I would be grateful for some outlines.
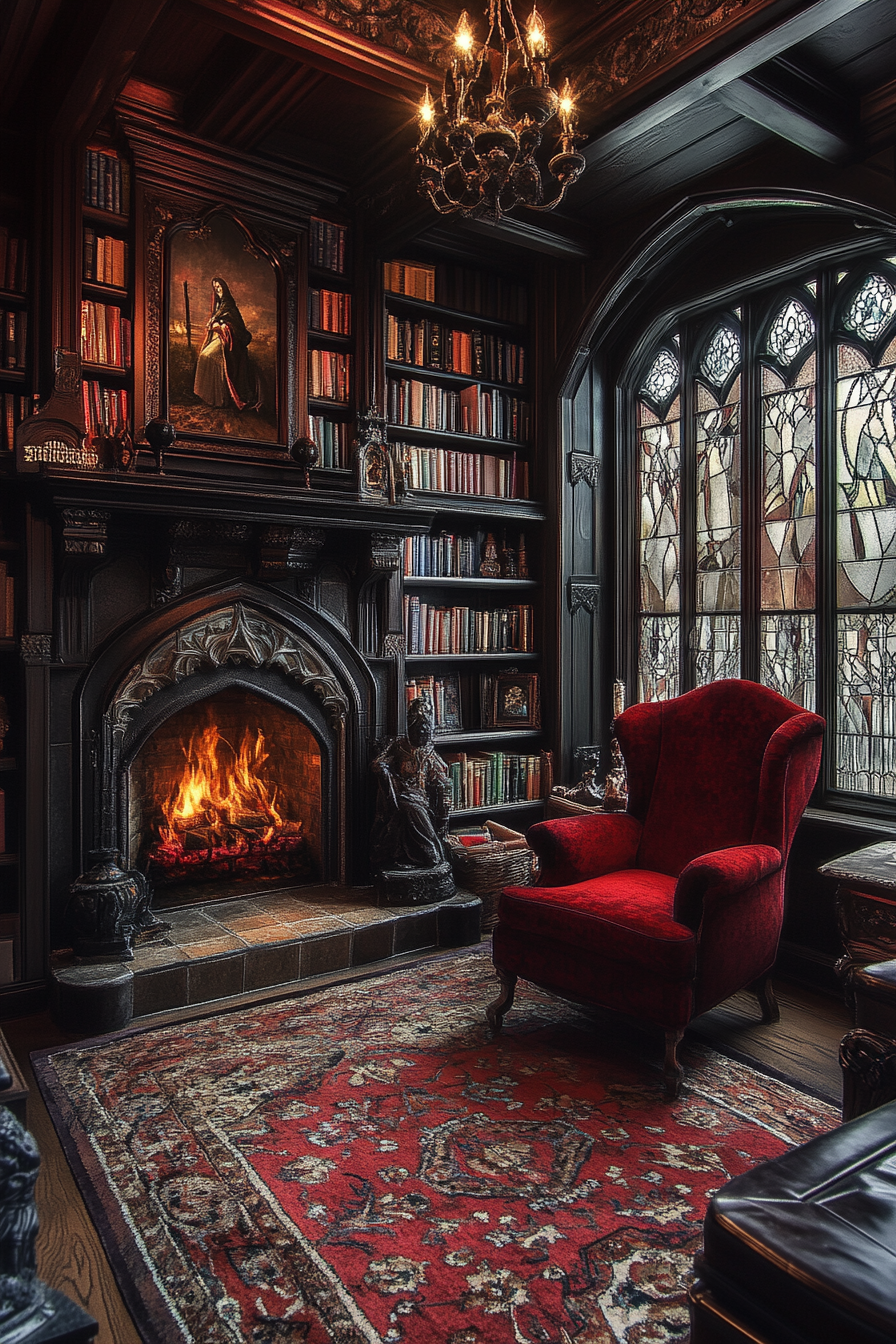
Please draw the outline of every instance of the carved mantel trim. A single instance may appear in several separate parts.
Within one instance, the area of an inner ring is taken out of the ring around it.
[[[112,731],[122,733],[152,695],[199,672],[212,670],[228,664],[279,671],[318,697],[333,724],[338,727],[348,715],[349,703],[331,667],[302,636],[239,601],[199,618],[170,633],[150,649],[141,662],[131,668],[114,693],[106,718]]]

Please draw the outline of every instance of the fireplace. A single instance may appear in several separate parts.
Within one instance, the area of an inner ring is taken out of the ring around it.
[[[369,762],[382,687],[346,634],[330,617],[284,594],[238,582],[158,608],[111,642],[89,670],[80,699],[82,734],[83,867],[94,848],[117,848],[126,867],[140,867],[154,882],[156,909],[308,883],[364,884],[369,878],[359,837],[367,838],[373,809]]]
[[[145,741],[130,766],[128,786],[129,808],[129,850],[156,887],[193,887],[206,881],[263,885],[287,879],[297,883],[320,881],[322,870],[322,790],[321,747],[310,728],[292,710],[242,688],[231,688],[170,715]]]

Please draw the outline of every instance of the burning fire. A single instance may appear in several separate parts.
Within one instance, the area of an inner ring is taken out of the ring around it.
[[[289,872],[305,859],[302,822],[286,819],[278,802],[278,788],[265,783],[263,767],[269,758],[263,731],[244,729],[238,751],[213,724],[193,733],[183,750],[186,761],[179,781],[161,806],[164,820],[148,856],[153,874],[170,881],[189,876],[212,876],[235,872]]]
[[[258,836],[262,844],[269,842],[284,822],[276,805],[277,789],[269,790],[259,772],[269,757],[261,729],[257,730],[254,743],[249,728],[245,729],[238,753],[220,734],[217,726],[213,725],[192,736],[185,751],[186,765],[177,789],[162,807],[167,826],[160,829],[160,838],[163,843],[176,845],[184,832],[199,827],[210,831],[217,847],[233,853],[246,852],[246,830]]]

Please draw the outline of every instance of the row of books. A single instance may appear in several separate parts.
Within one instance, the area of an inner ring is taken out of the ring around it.
[[[309,248],[309,261],[312,268],[328,270],[341,274],[346,270],[346,248],[347,230],[344,226],[313,216],[310,221]]]
[[[351,370],[351,355],[343,352],[315,349],[311,349],[308,355],[308,396],[314,398],[323,398],[340,402],[348,402],[350,394]]]
[[[405,687],[407,703],[423,695],[428,698],[433,710],[434,727],[437,731],[460,730],[462,726],[460,708],[458,679],[456,675],[438,677],[430,675],[409,679]]]
[[[15,621],[14,617],[15,605],[15,581],[8,571],[8,565],[6,561],[0,560],[0,638],[13,638],[15,631]]]
[[[480,573],[480,545],[478,539],[471,535],[456,536],[448,533],[442,533],[434,537],[422,535],[408,536],[404,544],[404,564],[403,571],[405,576],[436,577],[478,577]]]
[[[91,300],[81,300],[81,357],[86,362],[120,368],[130,368],[132,356],[132,330],[130,320],[124,316],[118,306],[99,303]]]
[[[448,769],[452,808],[460,810],[539,800],[543,795],[542,760],[540,754],[524,754],[497,752],[471,754],[459,753],[444,757]]]
[[[507,456],[457,451],[439,448],[425,448],[399,441],[391,444],[391,451],[402,469],[408,489],[430,490],[479,496],[529,499],[529,464],[512,453]]]
[[[415,594],[404,594],[404,621],[406,636],[406,651],[408,655],[476,654],[510,652],[526,653],[533,651],[533,607],[525,605],[485,610],[462,606],[440,607],[429,604]]]
[[[27,289],[27,276],[28,244],[27,239],[10,234],[9,229],[5,226],[0,226],[0,288],[8,292],[24,294]]]
[[[130,398],[127,389],[106,387],[94,379],[85,379],[82,383],[82,393],[85,421],[88,437],[109,437],[128,427],[130,420]]]
[[[349,457],[351,438],[351,428],[348,421],[335,421],[321,415],[310,415],[309,420],[309,433],[320,451],[320,466],[326,468],[347,468],[349,464]]]
[[[351,293],[324,289],[310,288],[308,292],[308,325],[311,330],[337,333],[347,335],[351,333]]]
[[[384,264],[384,285],[386,290],[417,299],[511,323],[522,324],[527,321],[527,292],[524,286],[491,272],[486,272],[458,265],[441,263],[434,265],[396,260]]]
[[[83,242],[83,279],[91,282],[124,288],[127,282],[128,244],[122,239],[99,234],[91,228],[85,226]]]
[[[8,369],[24,370],[26,366],[28,314],[24,309],[0,309],[0,338],[2,338],[2,356],[3,366]]]
[[[0,451],[7,452],[13,451],[15,446],[15,429],[26,418],[33,413],[32,399],[27,396],[11,393],[2,393],[0,397]]]
[[[94,208],[121,215],[129,212],[129,166],[115,154],[97,150],[87,149],[85,157],[84,203]]]
[[[523,385],[526,379],[526,359],[524,347],[497,334],[476,328],[468,331],[449,327],[429,320],[413,321],[387,313],[386,356],[388,360],[431,370],[472,375],[489,381]]]
[[[387,380],[387,417],[392,424],[435,430],[444,433],[458,433],[504,440],[510,442],[525,442],[529,432],[529,405],[527,401],[497,389],[485,389],[474,383],[456,390],[414,379],[391,379]]]

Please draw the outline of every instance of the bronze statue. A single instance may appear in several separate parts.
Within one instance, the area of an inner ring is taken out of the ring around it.
[[[425,904],[453,893],[454,886],[443,842],[447,834],[450,809],[450,793],[447,768],[433,747],[434,723],[432,704],[427,696],[416,697],[408,707],[407,735],[390,740],[374,759],[372,767],[378,779],[377,811],[371,838],[373,867],[377,870],[377,889],[383,904]]]

